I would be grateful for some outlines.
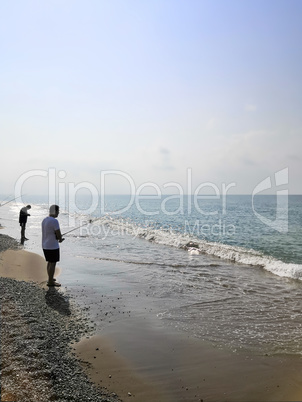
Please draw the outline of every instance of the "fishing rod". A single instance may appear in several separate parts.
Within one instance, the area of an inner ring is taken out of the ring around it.
[[[0,208],[1,207],[19,198],[23,197],[23,195],[16,197],[15,198],[8,201],[3,204],[0,204]]]
[[[11,197],[11,193],[9,196],[5,197],[6,198],[2,201],[5,201],[9,198]]]
[[[100,217],[93,220],[91,218],[88,223],[83,224],[77,227],[66,232],[62,234],[62,237],[67,234],[72,232],[80,228],[88,225],[102,218],[103,217]]]

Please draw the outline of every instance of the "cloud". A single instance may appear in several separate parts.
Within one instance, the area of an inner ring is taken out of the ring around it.
[[[154,165],[152,166],[156,169],[163,170],[173,170],[176,168],[171,164],[170,155],[170,150],[166,148],[162,147],[157,151],[158,155],[155,155],[155,156],[157,163]]]
[[[289,160],[298,161],[302,161],[302,156],[297,154],[288,154],[288,158]]]
[[[170,154],[170,151],[166,148],[160,148],[159,152],[160,150],[160,153],[165,154],[165,155]]]
[[[217,147],[215,155],[212,154],[212,160],[208,164],[208,173],[217,184],[223,182],[236,182],[236,190],[240,193],[251,193],[255,185],[265,178],[288,166],[290,178],[289,189],[292,193],[302,192],[297,187],[302,167],[300,157],[294,150],[302,148],[302,138],[301,134],[291,135],[282,131],[264,130],[256,130],[244,133],[233,135],[227,139],[223,138],[221,142]]]
[[[258,109],[257,105],[253,104],[246,104],[244,108],[246,110],[244,111],[250,112],[254,112]]]
[[[242,161],[244,165],[249,166],[257,166],[257,162],[256,164],[255,160],[253,160],[247,157],[243,157],[245,158],[242,158]]]
[[[212,118],[207,122],[206,127],[207,130],[211,130],[215,128],[216,124],[216,119],[214,118]]]

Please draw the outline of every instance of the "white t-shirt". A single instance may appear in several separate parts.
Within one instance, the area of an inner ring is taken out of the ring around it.
[[[48,250],[58,249],[59,247],[59,243],[57,239],[56,238],[55,231],[59,229],[60,229],[59,223],[57,219],[53,217],[47,216],[42,222],[42,248]]]

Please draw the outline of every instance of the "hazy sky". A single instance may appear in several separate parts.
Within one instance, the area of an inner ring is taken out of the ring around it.
[[[13,193],[18,178],[28,171],[55,168],[56,172],[65,171],[66,178],[56,180],[75,183],[88,182],[100,188],[100,171],[113,170],[122,171],[133,180],[136,190],[141,184],[152,182],[160,187],[169,182],[175,182],[187,189],[187,169],[191,169],[193,187],[210,181],[220,189],[223,183],[235,183],[234,193],[251,193],[259,182],[285,168],[289,169],[289,189],[291,193],[302,193],[302,1],[298,0],[122,0],[50,0],[46,1],[2,0],[0,4],[0,105],[1,161],[0,193]],[[121,176],[107,175],[107,193],[123,193],[129,191],[129,182]],[[47,179],[30,177],[23,189],[39,193]],[[169,193],[177,192],[170,186]]]

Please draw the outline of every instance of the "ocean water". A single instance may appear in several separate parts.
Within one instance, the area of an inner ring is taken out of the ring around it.
[[[93,200],[89,197],[79,196],[73,204],[60,203],[61,211],[59,218],[62,233],[68,232],[61,246],[61,262],[62,272],[60,280],[67,290],[89,305],[94,323],[99,330],[124,317],[129,313],[143,317],[146,310],[163,324],[211,342],[219,347],[228,347],[235,351],[249,349],[261,354],[291,353],[302,354],[302,196],[242,196],[233,195],[222,199],[207,198],[196,200],[189,196],[181,198],[174,196],[132,198],[127,196],[108,196],[91,209]],[[41,197],[24,197],[23,202],[32,204],[26,235],[31,239],[25,243],[25,249],[41,254],[41,222],[48,210],[48,199]],[[0,208],[0,223],[5,227],[0,232],[19,238],[18,216],[22,203],[12,202]],[[105,291],[111,295],[110,303],[104,299]]]

